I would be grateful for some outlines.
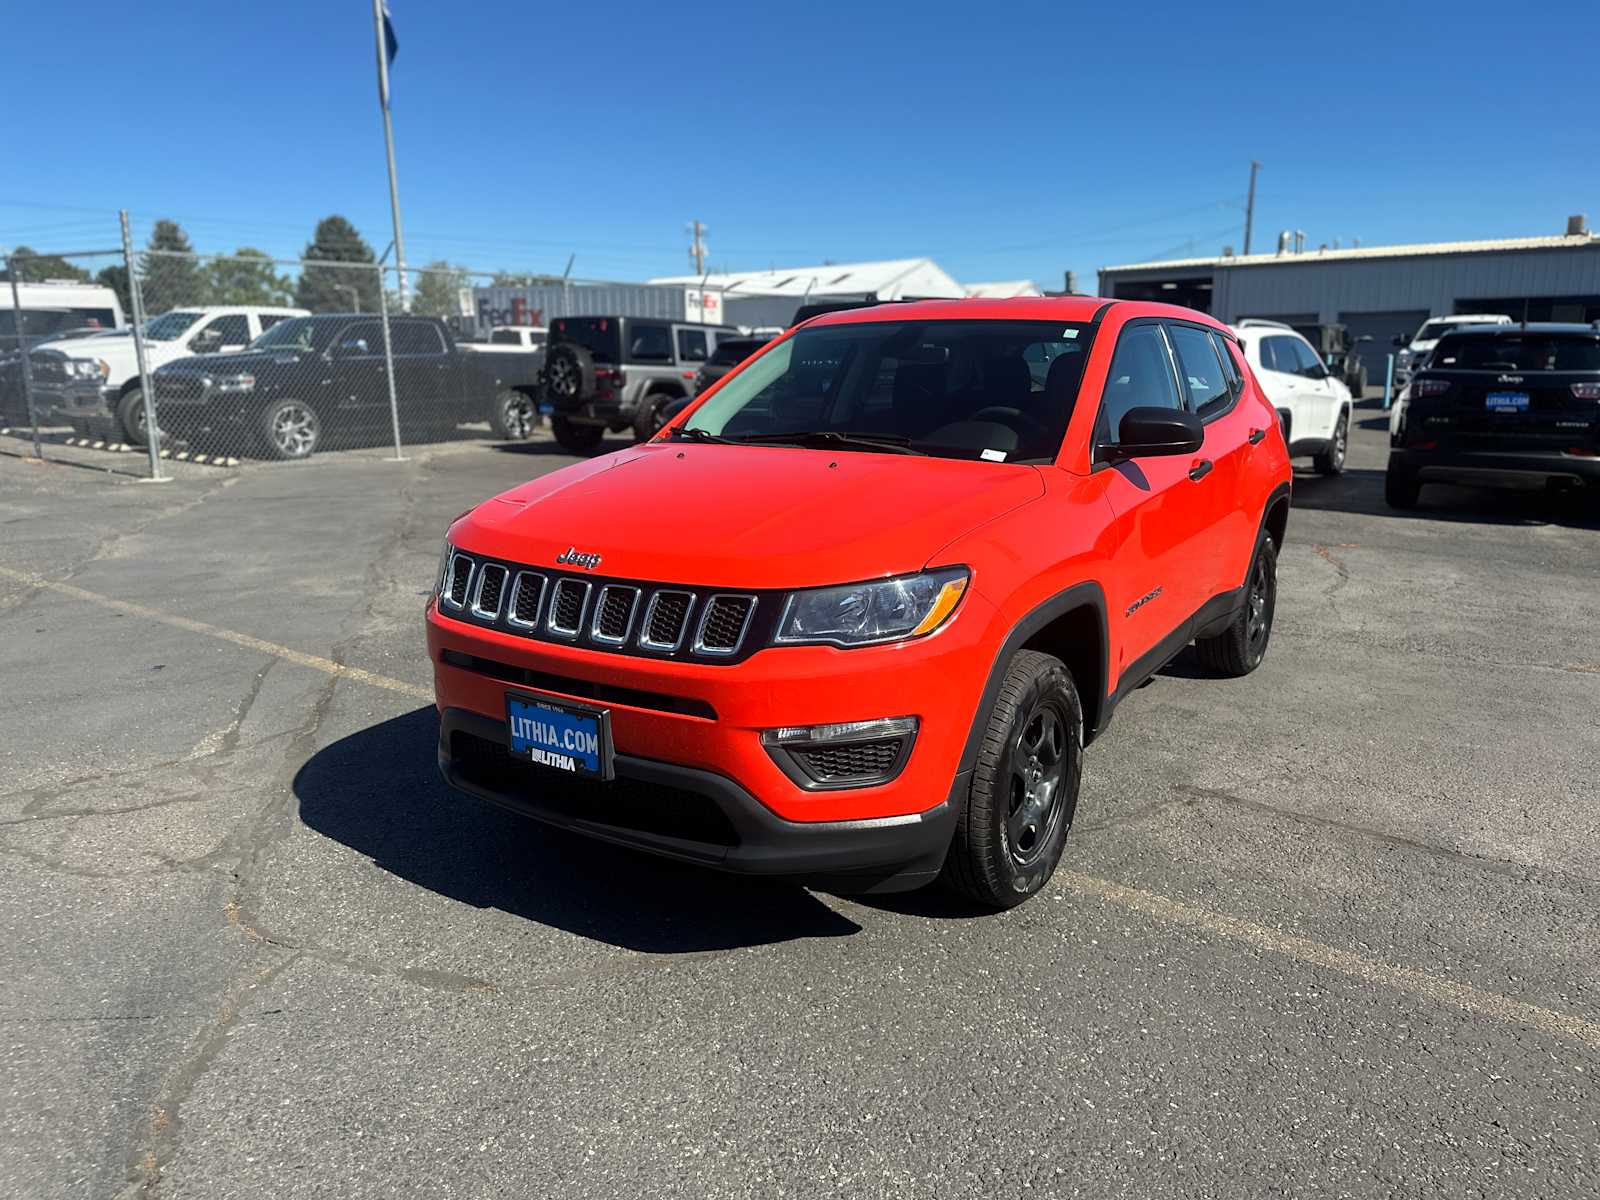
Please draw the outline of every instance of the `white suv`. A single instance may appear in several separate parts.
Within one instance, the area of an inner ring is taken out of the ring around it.
[[[1353,398],[1346,384],[1331,372],[1306,339],[1288,325],[1273,321],[1246,319],[1232,326],[1262,389],[1279,413],[1291,456],[1311,456],[1316,470],[1326,476],[1343,472],[1348,447]]]
[[[95,337],[91,346],[76,341],[45,343],[38,348],[57,350],[69,358],[86,360],[93,364],[99,381],[98,396],[84,396],[81,392],[67,397],[47,397],[45,405],[76,427],[87,425],[104,410],[109,410],[124,441],[143,445],[145,416],[135,345],[131,330]],[[306,309],[268,306],[191,306],[169,311],[146,321],[144,338],[148,370],[152,372],[169,362],[191,355],[241,350],[278,321],[309,314]]]
[[[1397,391],[1405,386],[1414,372],[1418,370],[1444,334],[1456,328],[1468,325],[1508,325],[1513,320],[1505,314],[1457,314],[1431,318],[1423,323],[1412,338],[1396,337],[1393,344],[1400,349],[1395,357],[1393,387]]]

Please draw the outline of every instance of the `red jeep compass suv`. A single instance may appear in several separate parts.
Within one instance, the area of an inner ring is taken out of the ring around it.
[[[649,442],[551,473],[484,502],[451,525],[426,626],[440,715],[439,766],[459,790],[571,830],[730,871],[791,877],[838,890],[900,890],[943,878],[982,904],[1008,907],[1037,891],[1055,870],[1075,813],[1083,747],[1105,728],[1115,704],[1191,643],[1218,674],[1248,674],[1266,652],[1276,597],[1276,554],[1288,519],[1290,466],[1278,423],[1228,329],[1200,313],[1165,305],[1083,298],[911,302],[828,314],[797,327],[716,383]]]

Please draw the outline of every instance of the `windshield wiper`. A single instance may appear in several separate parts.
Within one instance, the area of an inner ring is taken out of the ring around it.
[[[705,429],[680,426],[674,430],[671,436],[673,440],[692,440],[711,443],[731,444],[732,440],[712,433]]]
[[[825,430],[743,435],[732,439],[741,442],[791,444],[801,446],[837,446],[924,456],[925,452],[911,447],[909,438],[891,434],[856,434]]]

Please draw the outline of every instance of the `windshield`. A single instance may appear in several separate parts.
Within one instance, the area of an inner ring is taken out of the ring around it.
[[[682,429],[725,439],[820,445],[828,449],[883,449],[893,445],[937,456],[1011,462],[1054,459],[1076,398],[1092,335],[1088,326],[1058,322],[949,320],[888,322],[805,328],[756,357],[693,414]]]
[[[1551,371],[1600,372],[1600,341],[1593,336],[1528,333],[1502,334],[1455,334],[1444,340],[1434,350],[1429,363],[1432,369],[1536,372]]]
[[[319,352],[327,348],[334,331],[335,322],[319,321],[304,316],[281,321],[256,339],[251,345],[252,350],[272,350],[298,352]]]
[[[163,342],[176,340],[189,328],[203,316],[200,312],[172,311],[156,317],[148,321],[145,327],[145,337],[150,340]]]
[[[734,339],[719,341],[708,361],[708,365],[717,366],[734,366],[765,344],[765,339]]]

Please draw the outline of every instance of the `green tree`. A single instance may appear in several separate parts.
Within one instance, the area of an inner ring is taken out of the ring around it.
[[[291,281],[285,276],[278,274],[265,252],[251,247],[239,247],[232,256],[218,257],[206,265],[204,271],[210,303],[234,305],[289,305],[295,292]]]
[[[467,269],[440,260],[431,263],[413,278],[415,286],[411,311],[426,316],[445,317],[459,313],[459,291],[471,285]]]
[[[295,286],[296,304],[313,312],[349,312],[354,307],[366,312],[377,312],[379,308],[377,271],[316,265],[325,262],[375,264],[374,251],[349,221],[340,215],[330,215],[318,223],[312,240],[301,253],[305,263]]]
[[[144,309],[147,315],[154,316],[175,308],[205,304],[208,300],[206,282],[199,260],[187,235],[176,222],[163,219],[156,221],[146,251],[140,257],[138,266]]]
[[[133,313],[128,271],[125,265],[118,263],[104,268],[94,276],[94,282],[111,289],[116,293],[127,321],[131,322]]]
[[[43,282],[47,280],[69,280],[87,283],[91,278],[88,272],[59,256],[53,255],[40,256],[31,247],[20,245],[11,250],[11,256],[16,259],[17,282]],[[11,277],[8,269],[0,269],[0,281],[9,282]],[[5,302],[9,307],[9,298]]]

